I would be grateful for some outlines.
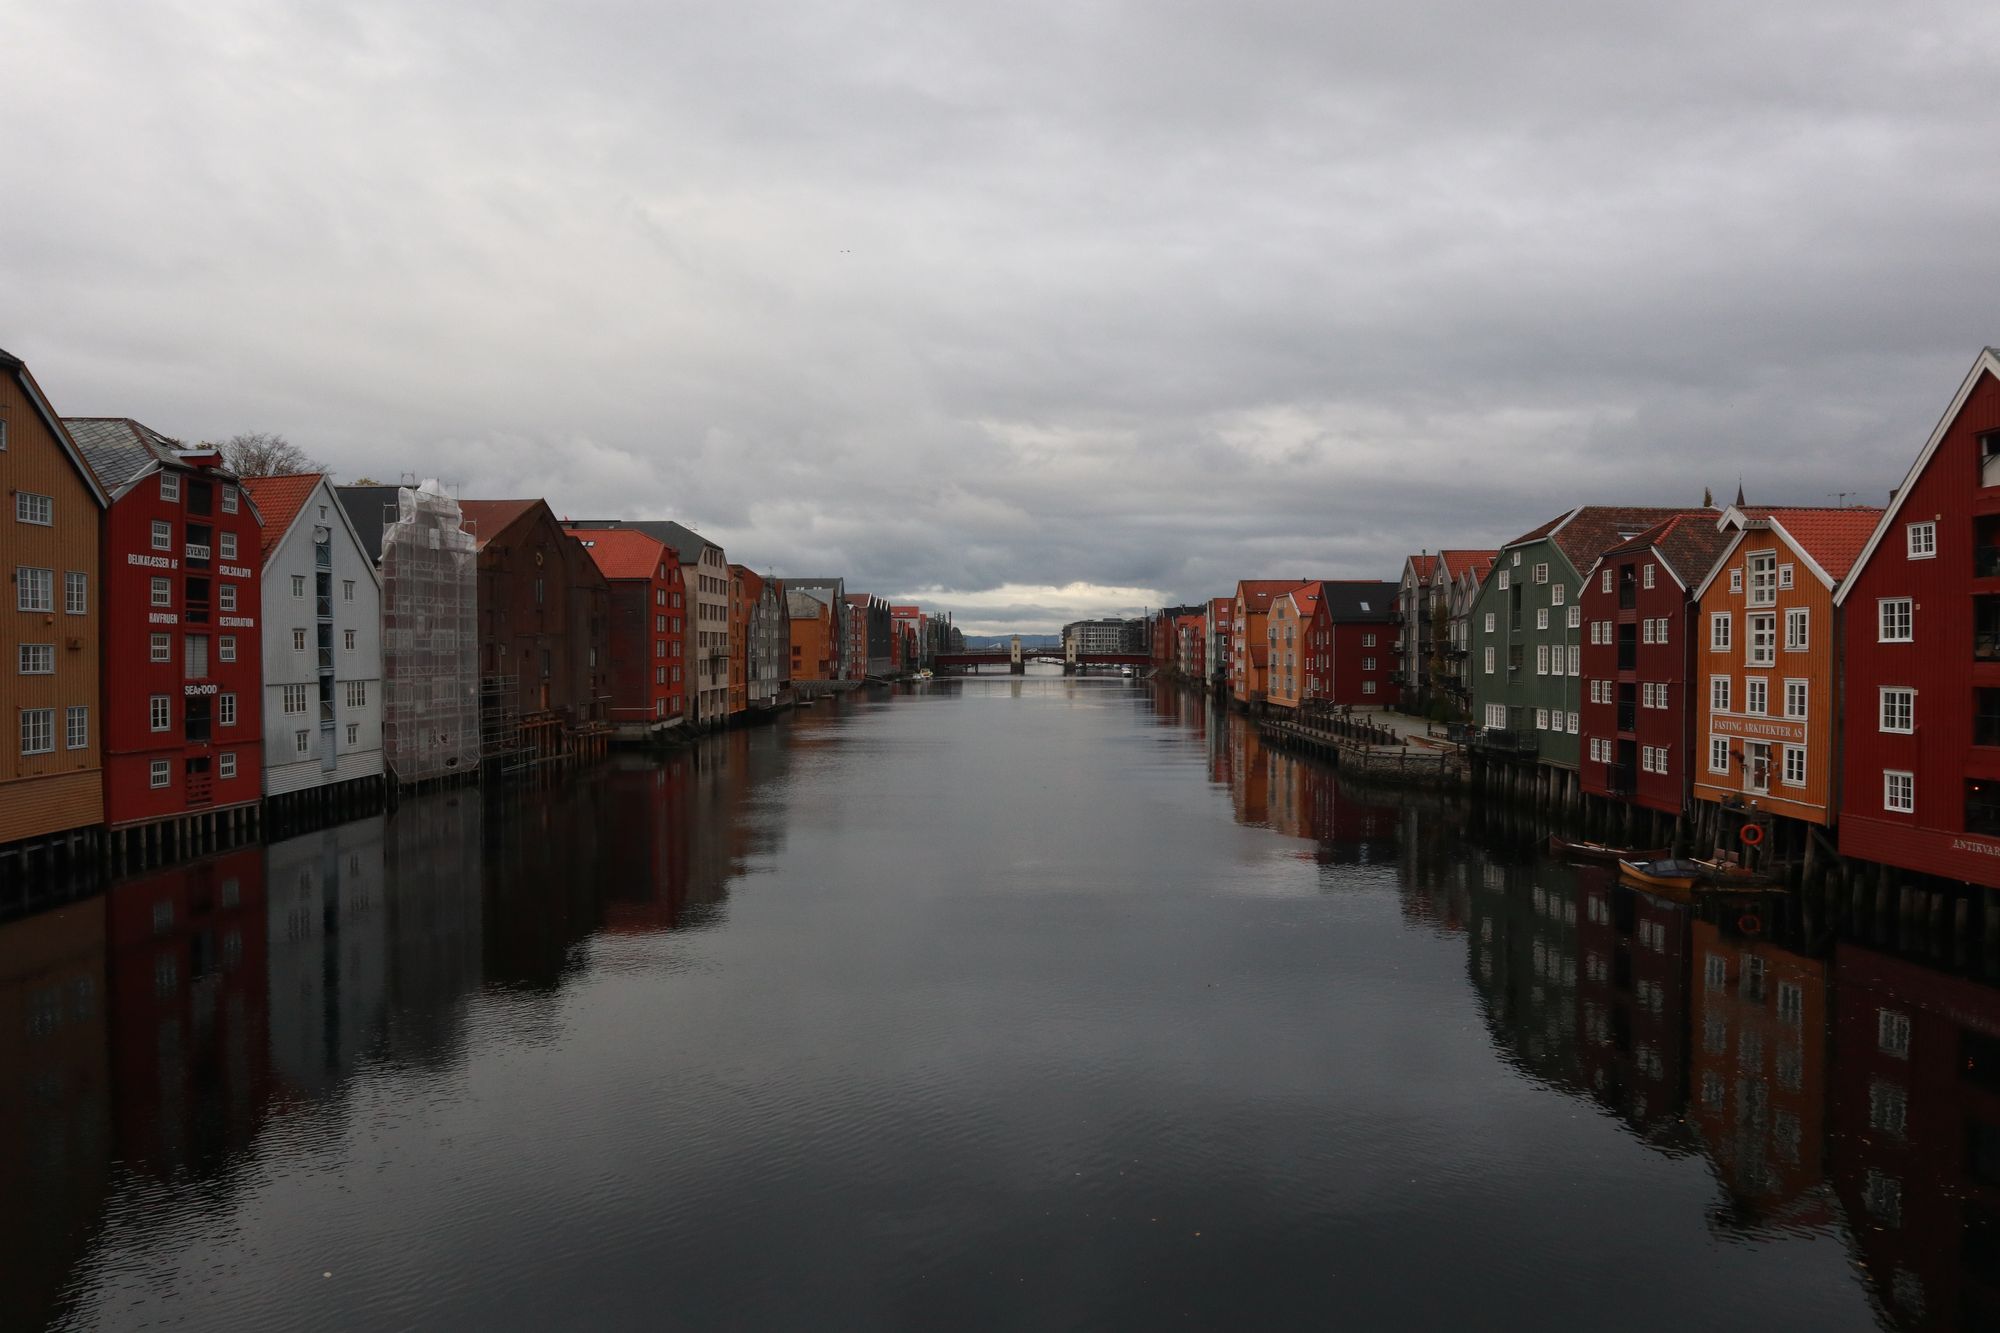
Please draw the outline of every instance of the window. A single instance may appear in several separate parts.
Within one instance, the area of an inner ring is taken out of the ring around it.
[[[1911,734],[1915,728],[1913,722],[1915,689],[1900,687],[1884,687],[1879,692],[1879,731]]]
[[[1745,698],[1744,713],[1752,715],[1766,715],[1768,711],[1768,683],[1765,677],[1745,677]]]
[[[234,752],[226,752],[219,755],[218,772],[220,778],[224,780],[232,779],[237,776],[237,758]]]
[[[1731,593],[1740,593],[1743,589],[1743,572],[1741,568],[1733,568],[1730,572],[1729,589]]]
[[[351,708],[362,708],[367,706],[367,682],[360,680],[346,682],[346,705]]]
[[[1642,586],[1647,589],[1653,589],[1656,585],[1656,566],[1650,562],[1643,567],[1642,576]]]
[[[53,497],[24,492],[16,492],[16,517],[18,522],[44,526],[53,525]]]
[[[1536,652],[1536,670],[1538,675],[1547,675],[1549,666],[1549,645],[1538,645]]]
[[[1934,557],[1936,553],[1936,525],[1933,521],[1908,524],[1906,530],[1907,553],[1909,559],[1921,559]]]
[[[65,612],[71,615],[84,615],[88,613],[88,581],[85,573],[78,571],[66,571],[64,577],[65,601]]]
[[[1580,713],[1570,711],[1567,715],[1567,734],[1575,735],[1580,732]]]
[[[305,628],[294,628],[291,632],[293,649],[297,652],[305,652],[307,647],[307,637]]]
[[[221,512],[228,514],[233,514],[239,512],[239,498],[237,489],[232,485],[224,485],[221,489]]]
[[[149,697],[149,715],[150,731],[163,732],[169,730],[171,725],[171,705],[169,697],[165,695],[154,695]]]
[[[170,663],[172,659],[171,652],[171,636],[164,633],[154,633],[149,636],[149,660],[154,663]]]
[[[1484,648],[1483,665],[1484,674],[1493,674],[1495,670],[1495,649],[1491,646]]]
[[[155,519],[151,524],[150,544],[153,550],[170,551],[172,547],[172,528],[169,522]]]
[[[1809,646],[1809,610],[1805,608],[1789,608],[1785,615],[1785,650],[1789,652],[1805,652]]]
[[[26,708],[20,712],[20,751],[22,755],[49,753],[54,750],[54,708]]]
[[[1747,654],[1746,664],[1754,666],[1767,666],[1775,664],[1776,646],[1776,619],[1773,613],[1766,612],[1746,615]]]
[[[162,470],[159,479],[159,497],[162,502],[171,503],[178,503],[180,499],[180,479],[179,474]]]
[[[1549,580],[1549,567],[1547,563],[1538,563],[1532,567],[1532,580],[1536,585],[1546,584]]]
[[[65,731],[66,747],[71,750],[87,749],[89,742],[89,711],[87,707],[71,705],[65,709]]]
[[[1544,708],[1536,709],[1536,729],[1545,731],[1549,729],[1549,711]]]
[[[1808,718],[1808,703],[1809,681],[1801,679],[1787,679],[1784,683],[1784,707],[1783,714],[1786,718],[1803,719]]]
[[[236,639],[235,635],[221,635],[218,641],[218,661],[231,664],[237,660]]]
[[[1373,657],[1367,657],[1363,659],[1362,667],[1364,671],[1373,671],[1377,669],[1377,659]]]
[[[1495,630],[1495,613],[1489,612],[1484,614],[1484,632],[1492,634]]]
[[[1665,776],[1669,774],[1669,752],[1667,747],[1655,747],[1655,773]]]
[[[1614,592],[1614,574],[1611,569],[1602,570],[1600,585],[1602,592],[1608,594]]]
[[[171,777],[171,764],[169,760],[163,759],[152,760],[150,767],[150,776],[149,785],[153,788],[165,788],[170,785]]]
[[[1566,599],[1566,585],[1559,582],[1551,588],[1551,604],[1557,606],[1565,605]]]
[[[346,727],[346,741],[349,746],[359,745],[359,724],[350,722]]]
[[[1536,617],[1538,630],[1547,630],[1549,626],[1549,608],[1537,608]]]
[[[1732,642],[1732,619],[1729,612],[1711,614],[1711,651],[1725,652],[1730,650]]]
[[[1878,1009],[1878,1049],[1885,1054],[1906,1058],[1910,1048],[1911,1024],[1907,1015],[1897,1011]]]
[[[1365,695],[1373,695],[1376,691],[1376,682],[1372,680],[1365,680],[1362,686],[1362,693]]]
[[[150,604],[155,607],[171,607],[173,603],[171,579],[155,577],[150,580]]]
[[[1878,642],[1908,642],[1913,640],[1913,600],[1908,598],[1893,598],[1878,600]]]
[[[1911,772],[1884,771],[1884,809],[1889,812],[1914,813],[1914,778]]]
[[[1780,589],[1791,589],[1794,585],[1794,565],[1786,564],[1779,567],[1778,572],[1778,585]]]
[[[221,726],[232,726],[236,724],[237,718],[237,701],[235,693],[225,693],[218,696],[218,721]]]
[[[1792,787],[1802,787],[1806,785],[1806,752],[1804,746],[1784,745],[1781,759],[1781,779],[1784,785]]]
[[[287,684],[282,687],[281,701],[283,714],[296,715],[305,714],[307,707],[307,687],[303,684]]]
[[[1567,674],[1571,676],[1580,676],[1580,645],[1571,644],[1567,649]]]
[[[293,597],[297,599],[304,599],[306,580],[304,574],[293,574],[291,578],[291,592]]]
[[[355,598],[356,581],[351,579],[343,580],[343,601],[353,602]]]
[[[1577,605],[1570,605],[1567,611],[1567,627],[1573,629],[1581,628],[1581,607]]]
[[[54,671],[54,644],[18,644],[18,672],[23,675],[52,675]]]
[[[356,650],[357,631],[351,627],[343,631],[343,645],[345,650],[352,651]]]
[[[24,567],[17,567],[16,577],[17,587],[17,610],[28,612],[51,612],[53,608],[53,570]]]
[[[311,733],[307,730],[301,729],[295,731],[295,755],[306,756],[311,753]]]
[[[1729,747],[1726,738],[1714,737],[1710,739],[1709,758],[1709,768],[1711,772],[1726,774],[1729,770]]]
[[[219,586],[219,606],[222,611],[235,611],[237,607],[237,595],[235,585],[224,583]]]
[[[1711,680],[1710,707],[1712,712],[1726,713],[1731,710],[1731,696],[1732,682],[1729,676],[1712,676]]]
[[[1522,562],[1522,553],[1518,550],[1511,553],[1511,565],[1518,568]]]
[[[1641,638],[1643,643],[1652,644],[1655,640],[1655,620],[1648,618],[1641,622]]]

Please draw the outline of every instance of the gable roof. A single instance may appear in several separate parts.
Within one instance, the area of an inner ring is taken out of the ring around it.
[[[1884,512],[1880,507],[1760,509],[1735,510],[1740,525],[1694,593],[1701,597],[1741,544],[1754,532],[1771,531],[1804,560],[1809,570],[1829,589],[1836,589],[1851,571]]]
[[[1593,564],[1592,570],[1614,556],[1650,552],[1683,590],[1689,590],[1701,583],[1732,542],[1733,532],[1722,527],[1712,510],[1696,509],[1664,520],[1629,540],[1609,546]]]
[[[132,419],[120,417],[74,417],[64,419],[63,423],[91,468],[109,493],[118,494],[132,482],[159,464],[174,461],[179,442]]]
[[[1354,622],[1387,622],[1396,608],[1400,585],[1394,582],[1374,580],[1341,580],[1320,582],[1320,600],[1329,619],[1337,623]]]
[[[1453,579],[1460,577],[1470,568],[1477,565],[1489,567],[1497,554],[1495,550],[1447,549],[1438,552],[1437,561],[1447,576]]]
[[[101,476],[92,467],[73,434],[47,401],[24,361],[0,348],[0,369],[12,373],[30,402],[101,508],[109,506],[110,496]]]
[[[1561,551],[1577,571],[1588,569],[1608,546],[1633,537],[1666,519],[1680,514],[1705,512],[1685,506],[1652,507],[1587,505],[1578,507],[1506,544],[1503,550],[1546,538]]]
[[[1303,586],[1308,580],[1289,579],[1285,580],[1243,580],[1238,583],[1236,596],[1244,600],[1248,611],[1259,612],[1267,610],[1272,598],[1289,590]]]
[[[1981,351],[1928,439],[1917,455],[1877,522],[1876,526],[1853,563],[1850,573],[1866,564],[1894,524],[1913,486],[1928,466],[1982,376],[1990,375],[2000,381],[2000,348],[1988,346]],[[1843,604],[1850,584],[1846,580],[1833,598],[1837,606]]]
[[[826,618],[833,610],[827,603],[811,593],[800,589],[788,587],[785,594],[787,610],[790,618],[816,620]]]
[[[667,520],[575,520],[563,519],[563,526],[573,528],[610,529],[627,529],[641,532],[674,548],[684,566],[694,566],[700,563],[704,549],[713,548],[720,554],[724,548],[680,523]]]
[[[390,509],[397,506],[401,487],[385,485],[337,486],[335,492],[365,552],[378,563],[381,559],[384,532],[391,519],[387,516]]]
[[[263,520],[261,532],[261,554],[267,559],[273,549],[284,537],[322,479],[323,473],[301,474],[242,478],[239,483],[254,501]]]
[[[507,500],[463,500],[459,502],[464,526],[474,534],[476,547],[483,550],[489,541],[507,529],[542,502],[538,499],[511,499]]]
[[[645,533],[627,529],[595,529],[569,528],[570,535],[583,546],[606,579],[653,579],[672,548]]]
[[[1321,599],[1322,582],[1312,581],[1293,588],[1273,598],[1273,602],[1288,600],[1293,603],[1297,617],[1301,620],[1310,620],[1315,613]]]
[[[1428,582],[1436,569],[1439,557],[1429,554],[1419,554],[1406,557],[1406,568],[1412,571],[1420,582]]]

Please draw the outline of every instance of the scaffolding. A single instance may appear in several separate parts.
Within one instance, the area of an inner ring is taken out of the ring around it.
[[[479,772],[482,750],[478,665],[477,546],[474,535],[465,530],[459,504],[430,480],[418,486],[399,488],[395,505],[385,506],[381,568],[383,585],[385,702],[383,732],[385,759],[400,784],[408,785]]]

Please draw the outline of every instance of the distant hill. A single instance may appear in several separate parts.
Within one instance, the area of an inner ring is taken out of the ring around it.
[[[1011,643],[1012,635],[976,635],[966,634],[964,638],[967,649],[1004,648]],[[1023,634],[1020,639],[1024,648],[1058,647],[1062,643],[1061,634]]]

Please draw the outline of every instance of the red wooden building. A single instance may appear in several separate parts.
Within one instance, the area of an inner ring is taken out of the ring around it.
[[[655,732],[682,722],[685,717],[685,581],[676,548],[634,529],[571,529],[571,535],[584,547],[609,585],[609,668],[611,699],[609,716],[621,735]]]
[[[2000,887],[2000,351],[1983,350],[1910,469],[1834,601],[1841,610],[1845,702],[1839,846],[1846,855],[1965,882]]]
[[[1588,793],[1677,817],[1688,807],[1693,758],[1693,689],[1697,607],[1693,594],[1735,534],[1719,529],[1716,513],[1693,512],[1670,517],[1633,538],[1609,547],[1586,573],[1578,599],[1582,621],[1581,787]]]
[[[1301,701],[1372,708],[1394,708],[1400,703],[1400,687],[1392,680],[1395,670],[1393,614],[1396,610],[1397,584],[1387,581],[1326,581],[1317,583],[1318,595],[1305,631],[1306,684]]]
[[[262,796],[261,519],[253,503],[213,448],[190,449],[128,418],[73,418],[65,422],[112,497],[104,538],[105,816],[114,833],[170,820],[200,820],[248,812]],[[182,842],[198,831],[183,823]]]

